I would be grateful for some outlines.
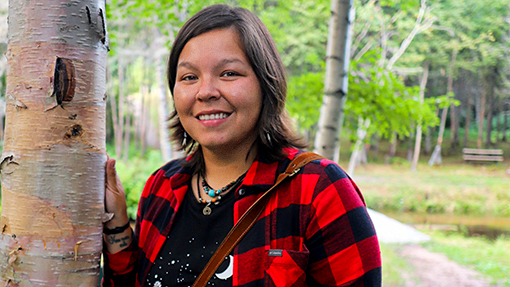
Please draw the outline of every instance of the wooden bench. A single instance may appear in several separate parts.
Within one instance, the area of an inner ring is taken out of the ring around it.
[[[466,161],[503,161],[503,151],[500,149],[474,149],[464,148],[463,151],[463,159]]]

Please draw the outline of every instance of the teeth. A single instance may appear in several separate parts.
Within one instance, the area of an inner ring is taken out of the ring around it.
[[[219,114],[201,115],[199,116],[199,120],[207,120],[222,119],[228,117],[228,114],[224,113],[219,113]]]

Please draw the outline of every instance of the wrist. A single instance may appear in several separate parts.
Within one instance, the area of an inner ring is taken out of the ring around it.
[[[131,222],[127,221],[128,222],[123,225],[119,226],[117,226],[114,228],[109,228],[105,226],[103,230],[103,233],[107,235],[119,234],[122,233],[129,228],[130,228],[130,223]]]
[[[124,226],[128,221],[129,223],[129,219],[127,215],[127,214],[122,216],[114,215],[114,216],[111,220],[105,223],[104,227],[108,229],[115,229],[113,228]]]

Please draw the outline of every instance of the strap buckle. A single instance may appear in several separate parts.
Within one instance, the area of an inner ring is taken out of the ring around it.
[[[299,172],[301,168],[297,168],[293,170],[292,173],[289,174],[289,177],[291,177],[298,173]]]

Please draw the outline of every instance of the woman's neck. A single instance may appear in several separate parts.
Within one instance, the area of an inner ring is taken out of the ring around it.
[[[253,144],[249,149],[225,152],[220,153],[205,149],[202,149],[204,159],[205,169],[201,171],[204,175],[209,185],[214,188],[218,188],[222,187],[236,179],[247,171],[255,159],[257,152],[257,145]]]

